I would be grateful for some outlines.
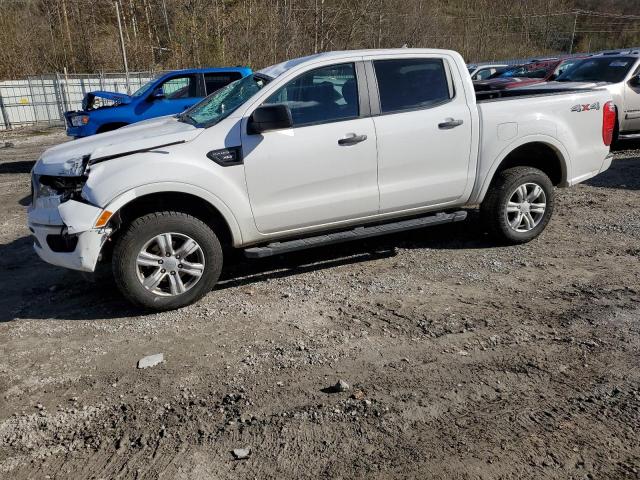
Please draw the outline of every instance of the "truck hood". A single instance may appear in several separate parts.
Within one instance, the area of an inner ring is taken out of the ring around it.
[[[165,116],[141,122],[113,131],[67,142],[48,149],[42,155],[34,167],[33,172],[40,175],[71,176],[75,174],[69,171],[69,166],[75,160],[88,156],[92,159],[121,156],[170,144],[188,142],[196,137],[205,130],[179,121],[173,116]]]
[[[82,102],[82,106],[83,110],[86,110],[92,108],[94,101],[96,97],[106,99],[114,102],[114,103],[119,105],[131,103],[132,97],[126,94],[114,92],[102,91],[96,91],[87,93]]]

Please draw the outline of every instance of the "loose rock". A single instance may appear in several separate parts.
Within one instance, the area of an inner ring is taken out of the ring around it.
[[[160,354],[156,354],[144,357],[138,361],[137,368],[142,369],[153,367],[163,362],[164,358],[162,353],[158,353]]]
[[[240,448],[238,449],[233,449],[232,453],[236,460],[241,460],[249,458],[251,454],[251,452],[250,448]]]

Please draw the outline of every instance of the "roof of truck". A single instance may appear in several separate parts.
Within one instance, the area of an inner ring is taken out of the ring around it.
[[[457,52],[450,50],[418,48],[397,48],[393,49],[367,49],[355,50],[333,51],[318,53],[285,61],[262,69],[260,73],[274,78],[288,70],[302,64],[319,60],[349,58],[360,56],[380,55],[381,56],[387,55],[412,54],[441,54],[445,53],[459,55]]]

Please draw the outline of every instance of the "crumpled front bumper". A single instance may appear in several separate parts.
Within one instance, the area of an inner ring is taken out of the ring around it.
[[[95,270],[102,248],[109,235],[110,230],[105,228],[94,228],[95,221],[103,210],[98,207],[75,201],[70,200],[58,205],[38,205],[30,207],[28,213],[28,227],[34,237],[34,249],[41,259],[51,264],[79,271],[91,272]]]

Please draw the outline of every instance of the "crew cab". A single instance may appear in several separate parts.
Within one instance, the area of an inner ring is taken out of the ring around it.
[[[230,83],[251,73],[251,69],[243,67],[186,69],[162,74],[148,82],[131,95],[116,92],[98,91],[87,93],[83,99],[82,110],[65,112],[67,135],[78,138],[106,132],[147,119],[182,112],[207,96]]]
[[[634,52],[622,52],[613,54],[599,55],[585,59],[572,66],[554,81],[523,88],[523,93],[527,94],[536,93],[548,93],[562,90],[604,88],[610,92],[616,109],[616,125],[614,135],[614,140],[640,140],[640,53]]]
[[[532,85],[554,80],[574,64],[581,60],[584,57],[574,57],[566,59],[551,59],[540,61],[536,61],[504,70],[493,75],[485,80],[478,80],[474,82],[474,88],[478,91],[484,91],[501,90]]]
[[[462,57],[454,51],[429,49],[390,49],[322,53],[277,64],[233,82],[178,116],[149,120],[108,133],[55,146],[44,153],[32,169],[33,197],[27,218],[37,254],[49,263],[90,273],[101,262],[109,263],[122,294],[138,305],[159,310],[182,307],[201,298],[215,286],[228,248],[243,249],[247,257],[255,258],[388,233],[465,220],[467,207],[480,205],[483,221],[497,242],[517,244],[530,241],[544,230],[554,210],[554,187],[569,187],[597,175],[610,166],[609,146],[613,130],[611,94],[602,90],[478,100]],[[592,108],[578,111],[573,107],[586,104]]]

